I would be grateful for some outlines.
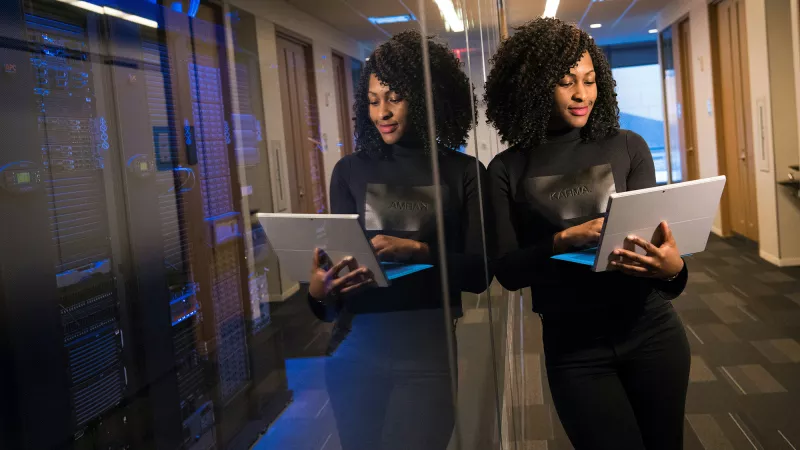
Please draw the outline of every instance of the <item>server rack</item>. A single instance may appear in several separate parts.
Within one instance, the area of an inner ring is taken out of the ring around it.
[[[50,436],[40,432],[40,423],[47,423],[49,413],[41,410],[41,405],[46,404],[57,414],[68,415],[70,411],[69,380],[63,368],[67,364],[63,341],[60,311],[55,307],[59,302],[56,284],[57,249],[51,244],[50,215],[47,206],[49,198],[43,186],[41,163],[37,161],[42,153],[38,138],[37,108],[33,95],[35,70],[31,65],[23,13],[20,3],[4,2],[0,5],[0,32],[4,38],[1,53],[3,70],[0,91],[3,101],[17,106],[14,111],[1,109],[0,132],[4,139],[0,165],[0,178],[3,188],[0,192],[0,208],[3,218],[0,222],[0,260],[2,264],[0,275],[0,303],[2,318],[2,354],[5,370],[0,371],[4,388],[8,388],[8,401],[2,404],[2,442],[4,448],[22,448],[22,437],[27,436],[33,449],[57,446],[70,431],[66,422],[53,425]],[[50,374],[42,371],[30,352],[53,361],[63,369],[58,373]],[[34,326],[42,328],[34,333]]]
[[[206,286],[197,293],[203,312],[202,334],[205,338],[207,354],[214,368],[211,382],[214,387],[217,441],[223,448],[248,421],[247,396],[251,384],[247,356],[247,341],[245,333],[245,315],[248,304],[247,274],[242,265],[244,260],[243,221],[239,199],[241,190],[237,174],[230,118],[230,99],[225,88],[228,84],[221,14],[219,6],[201,4],[194,19],[173,11],[165,12],[168,48],[177,73],[176,82],[186,94],[175,100],[182,121],[184,134],[192,144],[187,146],[189,159],[196,158],[195,172],[197,183],[196,188],[188,194],[192,203],[201,206],[191,211],[190,229],[196,244],[193,254],[196,279],[206,280]]]
[[[270,296],[270,286],[280,286],[277,257],[271,252],[262,228],[258,226],[251,228],[246,226],[246,239],[248,248],[252,249],[252,254],[248,254],[250,300],[246,319],[252,388],[249,395],[250,425],[254,432],[266,428],[293,399],[286,375],[283,328],[272,322]],[[236,49],[228,58],[232,84],[232,127],[237,140],[238,162],[247,184],[242,191],[247,193],[246,202],[250,210],[256,209],[262,212],[274,212],[269,175],[270,171],[265,132],[261,125],[264,118],[255,16],[230,5],[225,5],[223,11],[230,27],[227,49]],[[252,438],[252,432],[240,436],[248,448]],[[236,441],[232,446],[241,447]]]
[[[114,142],[107,129],[106,112],[95,89],[97,74],[91,57],[90,40],[96,25],[84,15],[65,13],[56,20],[49,17],[49,8],[7,4],[6,24],[4,52],[13,63],[5,69],[10,76],[4,86],[20,99],[8,104],[7,115],[14,115],[17,123],[3,135],[19,137],[14,152],[4,152],[2,170],[4,182],[4,217],[21,217],[30,221],[18,229],[14,219],[5,223],[7,241],[13,246],[22,245],[30,256],[27,260],[15,259],[19,252],[3,252],[4,323],[9,325],[8,342],[19,358],[10,366],[16,378],[11,384],[17,392],[36,392],[31,396],[19,396],[15,410],[7,411],[21,426],[7,434],[7,442],[31,448],[59,448],[74,439],[80,439],[86,427],[103,415],[109,419],[95,430],[107,429],[113,421],[109,413],[122,402],[125,383],[119,301],[110,228],[113,194],[106,191],[105,157]],[[51,391],[41,404],[34,398],[49,383]],[[53,424],[44,432],[42,424]],[[55,423],[51,417],[57,414],[60,419]],[[57,408],[43,407],[53,402]],[[13,330],[21,325],[26,331]]]
[[[208,20],[194,19],[157,7],[160,22],[168,26],[150,32],[135,24],[111,17],[101,18],[43,0],[3,6],[5,44],[2,50],[6,79],[0,90],[16,103],[5,131],[13,148],[0,163],[0,208],[10,213],[2,223],[0,289],[2,356],[13,364],[0,380],[16,387],[17,397],[3,406],[2,442],[9,448],[130,448],[197,449],[230,448],[252,442],[258,429],[243,437],[241,431],[264,415],[252,405],[250,366],[254,360],[245,317],[252,317],[248,276],[241,266],[243,260],[242,219],[232,143],[231,115],[219,7],[205,6]],[[285,378],[272,391],[285,389]],[[270,347],[280,350],[273,337]]]

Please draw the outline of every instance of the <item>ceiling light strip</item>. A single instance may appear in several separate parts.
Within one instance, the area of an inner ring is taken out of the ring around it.
[[[453,0],[434,0],[439,9],[442,16],[445,21],[446,29],[453,32],[460,32],[464,31],[464,22],[459,16],[452,1]]]
[[[543,13],[542,17],[549,18],[555,18],[557,13],[558,5],[559,7],[560,0],[547,0],[545,7],[544,13]]]
[[[102,14],[115,17],[145,26],[153,28],[158,28],[158,24],[156,21],[139,16],[131,14],[112,8],[95,4],[80,0],[59,0],[60,2],[69,4],[98,14]]]

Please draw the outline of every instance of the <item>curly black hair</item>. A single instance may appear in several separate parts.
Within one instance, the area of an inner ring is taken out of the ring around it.
[[[388,150],[369,114],[368,92],[370,75],[375,74],[380,81],[409,102],[409,118],[410,130],[425,143],[425,150],[429,152],[429,143],[424,84],[421,34],[413,29],[396,34],[371,54],[362,71],[356,92],[354,105],[356,150],[370,154],[383,154]],[[440,151],[456,150],[466,143],[468,132],[475,122],[472,112],[476,106],[473,88],[465,72],[461,70],[461,63],[445,44],[438,43],[428,36],[428,43],[437,140]]]
[[[584,52],[588,52],[592,59],[595,70],[598,94],[593,110],[586,125],[581,131],[581,138],[588,141],[601,139],[619,133],[619,110],[616,98],[615,85],[610,66],[604,54],[589,35],[575,26],[554,18],[539,18],[517,28],[515,34],[501,43],[497,53],[492,58],[493,67],[487,79],[485,97],[487,104],[487,122],[496,127],[502,139],[510,144],[533,148],[545,141],[548,126],[554,104],[554,91],[556,84],[576,66]]]

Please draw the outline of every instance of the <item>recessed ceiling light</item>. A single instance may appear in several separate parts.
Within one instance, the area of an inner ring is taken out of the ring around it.
[[[647,32],[650,34],[654,34],[658,33],[658,30],[656,29],[651,29]]]
[[[602,26],[602,24],[596,23],[597,24],[592,24],[591,23],[590,28],[594,29],[601,28]]]

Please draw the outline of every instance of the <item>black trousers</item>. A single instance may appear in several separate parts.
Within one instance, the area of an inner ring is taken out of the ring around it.
[[[341,450],[446,450],[453,432],[455,417],[450,374],[448,345],[443,309],[354,315],[350,332],[333,355],[325,360],[325,385],[333,412]]]
[[[598,314],[575,318],[542,316],[547,375],[556,410],[567,434],[576,450],[663,450],[675,450],[683,448],[683,423],[690,365],[690,351],[683,325],[669,302],[658,301],[655,306],[645,310]]]

